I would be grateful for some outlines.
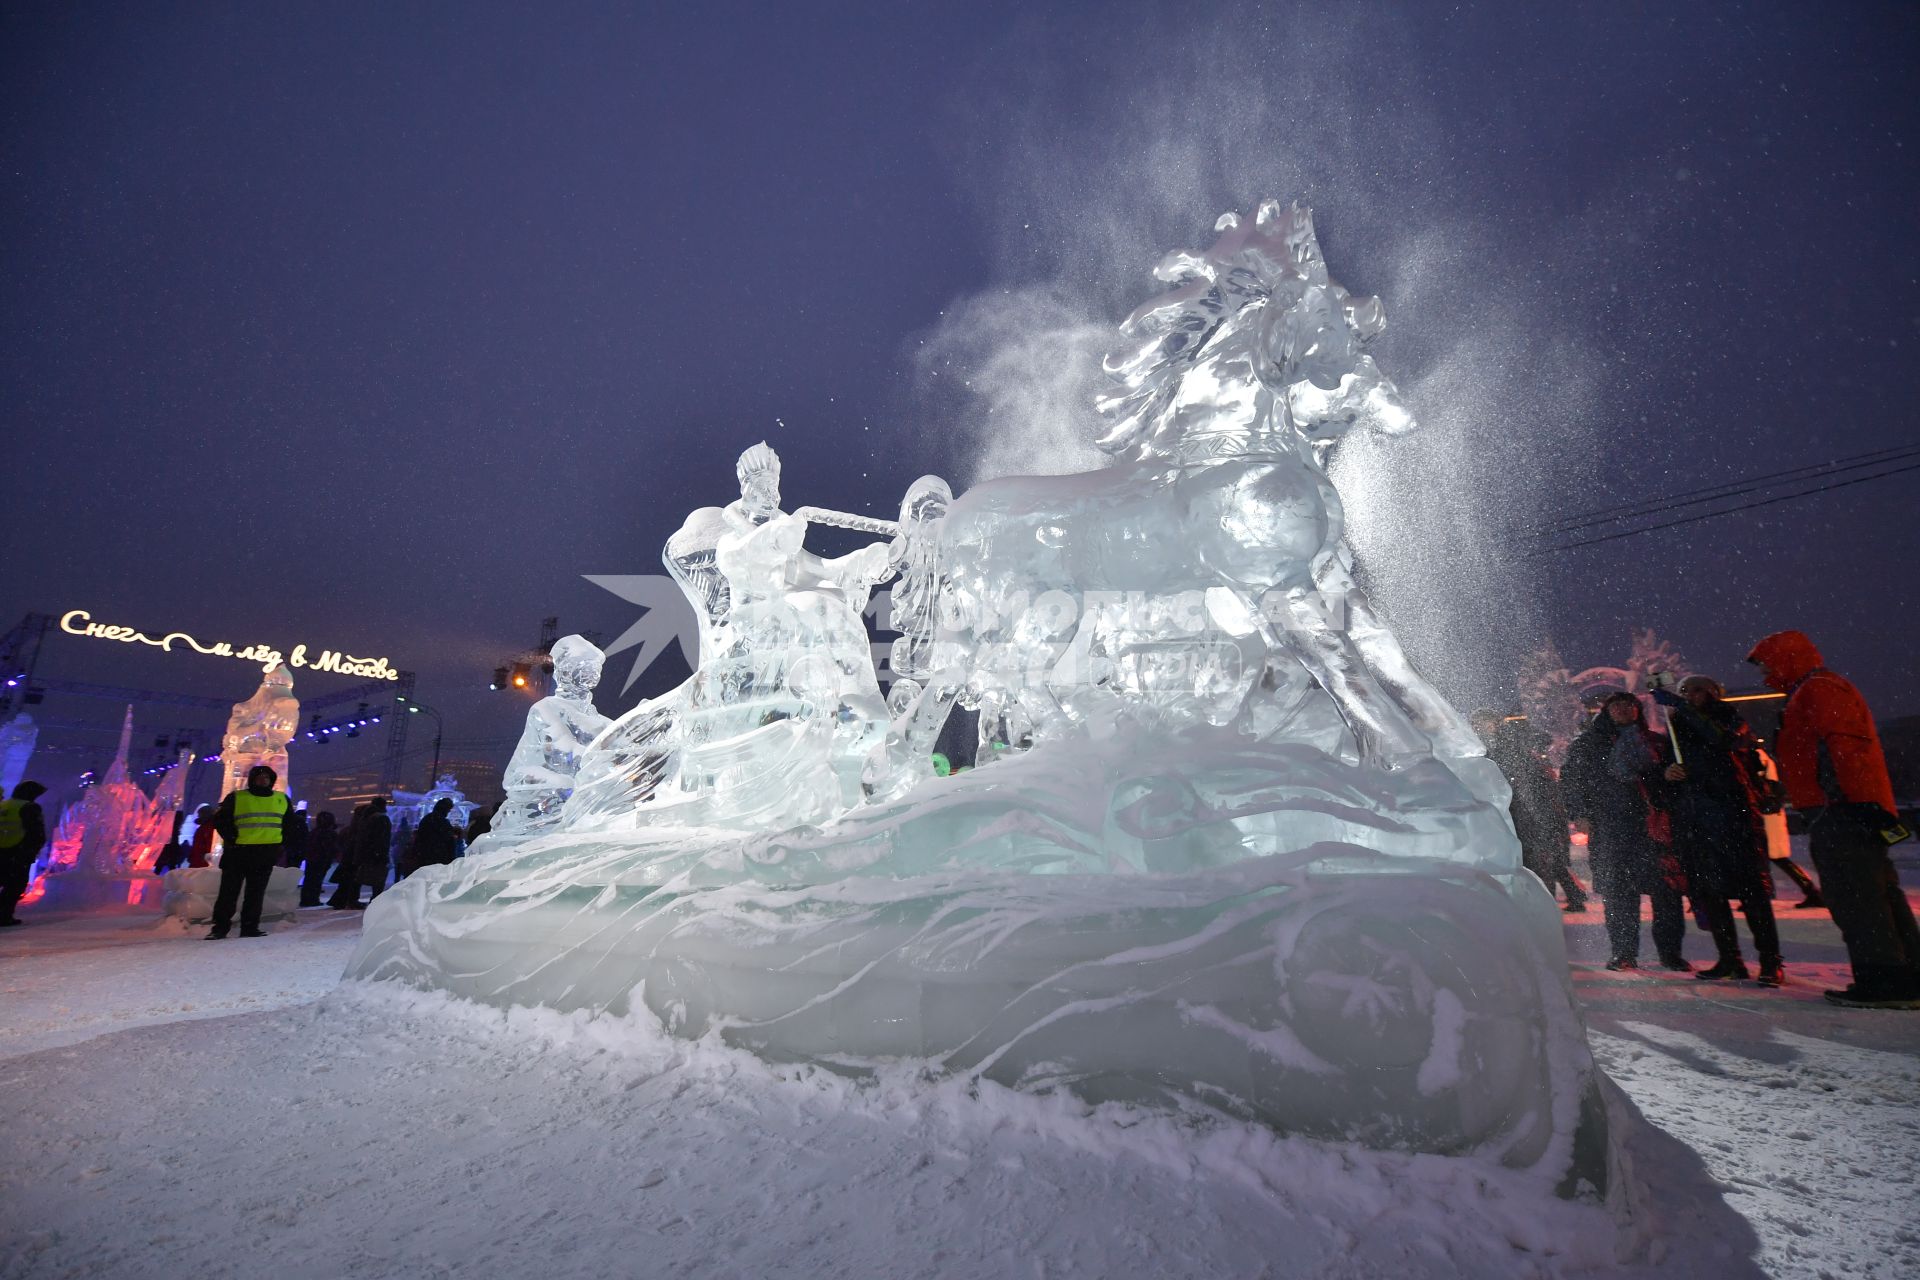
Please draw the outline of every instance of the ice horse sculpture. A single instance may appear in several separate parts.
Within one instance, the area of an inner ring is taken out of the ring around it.
[[[931,478],[910,489],[891,549],[906,630],[885,738],[865,752],[861,801],[850,805],[814,771],[792,777],[814,792],[770,823],[759,755],[787,749],[751,716],[695,743],[695,756],[742,764],[742,789],[683,759],[673,724],[760,695],[760,675],[782,676],[718,629],[688,689],[615,723],[591,747],[556,831],[411,878],[375,902],[348,974],[442,988],[480,1001],[651,1015],[682,1036],[713,1034],[769,1057],[856,1071],[901,1058],[1020,1087],[1255,1119],[1290,1133],[1495,1159],[1571,1186],[1605,1181],[1604,1107],[1570,991],[1554,903],[1520,866],[1503,785],[1464,723],[1419,677],[1351,580],[1339,502],[1322,457],[1345,429],[1405,430],[1413,423],[1362,347],[1384,324],[1378,301],[1350,297],[1328,278],[1307,211],[1267,203],[1249,221],[1228,215],[1207,252],[1174,255],[1156,273],[1170,288],[1127,321],[1108,399],[1110,466],[1084,475],[996,480],[957,497]],[[981,708],[984,734],[1015,749],[964,775],[931,777],[924,750],[955,702]],[[807,710],[823,726],[847,714],[868,735],[857,700],[831,699],[830,680]],[[700,796],[683,825],[651,798],[670,780]],[[790,577],[770,601],[805,591]]]

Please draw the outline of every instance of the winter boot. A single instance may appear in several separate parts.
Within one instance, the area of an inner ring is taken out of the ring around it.
[[[1605,963],[1605,968],[1610,971],[1634,971],[1638,969],[1637,959],[1630,957],[1623,957],[1615,956]]]
[[[204,940],[222,940],[228,937],[229,932],[228,928],[216,927],[209,931]]]
[[[1827,1001],[1840,1007],[1863,1009],[1920,1010],[1920,989],[1914,989],[1904,993],[1872,988],[1864,989],[1854,986],[1841,991],[1828,990],[1823,994]]]
[[[1749,971],[1742,960],[1723,958],[1712,967],[1695,973],[1695,978],[1701,980],[1717,980],[1726,979],[1745,980],[1749,978]]]
[[[1902,968],[1856,968],[1854,982],[1842,990],[1825,992],[1824,996],[1830,1003],[1849,1008],[1920,1009],[1920,976]]]
[[[1661,963],[1664,968],[1670,971],[1686,973],[1694,973],[1692,965],[1676,952],[1661,955]]]

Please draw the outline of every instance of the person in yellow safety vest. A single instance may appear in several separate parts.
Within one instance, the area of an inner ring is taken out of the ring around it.
[[[227,938],[238,902],[242,937],[265,937],[259,927],[263,901],[273,870],[280,861],[286,829],[293,807],[285,793],[274,790],[278,775],[270,766],[258,765],[249,770],[246,787],[224,797],[213,822],[224,844],[220,867],[221,876],[208,941]]]
[[[43,811],[36,801],[47,789],[35,781],[23,781],[14,788],[11,797],[0,801],[0,927],[22,924],[15,914],[15,907],[28,888],[31,867],[47,840]]]

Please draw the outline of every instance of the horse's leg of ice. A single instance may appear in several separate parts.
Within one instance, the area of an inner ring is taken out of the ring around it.
[[[1269,593],[1268,600],[1278,600],[1284,607],[1286,626],[1281,634],[1261,615],[1276,647],[1292,650],[1326,692],[1334,699],[1353,731],[1363,758],[1388,762],[1427,755],[1431,743],[1392,699],[1382,693],[1349,634],[1332,626],[1321,611],[1319,591],[1306,587],[1288,587]]]
[[[1341,556],[1329,557],[1316,577],[1323,596],[1344,604],[1347,632],[1364,661],[1398,706],[1406,707],[1415,724],[1431,738],[1439,755],[1452,758],[1482,755],[1485,749],[1467,721],[1433,689],[1415,668],[1398,641],[1374,610],[1367,594],[1353,581],[1347,561],[1349,554],[1343,546]]]

